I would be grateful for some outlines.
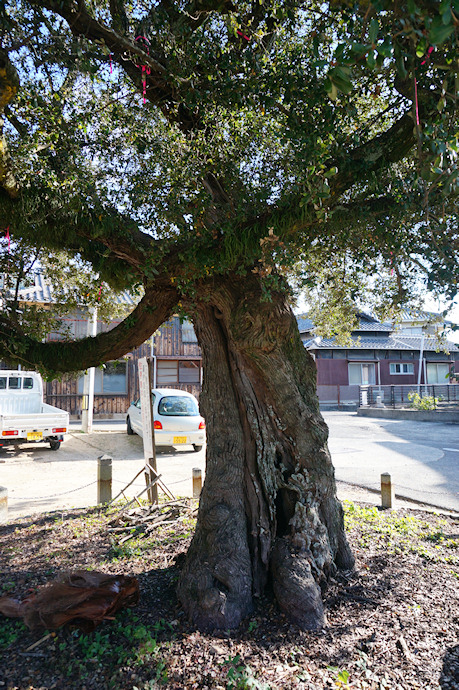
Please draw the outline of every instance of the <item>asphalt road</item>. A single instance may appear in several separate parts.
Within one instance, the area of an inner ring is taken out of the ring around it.
[[[362,418],[353,413],[329,412],[324,414],[330,429],[329,445],[336,470],[339,497],[372,501],[377,506],[380,498],[375,494],[357,495],[352,485],[379,490],[381,473],[389,472],[395,485],[396,493],[409,499],[459,512],[459,425]],[[8,489],[9,520],[38,512],[94,505],[97,501],[97,457],[108,453],[113,459],[113,496],[126,486],[143,467],[143,445],[139,436],[127,436],[123,422],[96,422],[92,435],[83,434],[76,423],[58,451],[51,451],[47,445],[29,444],[2,451],[0,457],[0,485]],[[191,446],[160,451],[157,457],[158,469],[162,479],[175,495],[192,496],[192,469],[197,467],[205,471],[205,451],[193,452]],[[126,492],[129,497],[141,491],[145,485],[142,474]]]
[[[324,416],[329,427],[329,447],[335,467],[336,479],[373,489],[380,489],[380,474],[390,472],[396,493],[409,499],[452,510],[459,511],[459,425],[433,422],[423,422],[400,420],[391,420],[360,417],[355,413],[327,412]]]

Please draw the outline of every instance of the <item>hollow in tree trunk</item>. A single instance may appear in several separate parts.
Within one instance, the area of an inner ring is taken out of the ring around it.
[[[281,610],[304,629],[319,629],[325,623],[321,592],[336,568],[352,568],[353,558],[344,533],[342,507],[337,499],[333,468],[327,446],[328,430],[320,414],[316,392],[316,373],[314,361],[301,342],[295,318],[283,292],[271,292],[270,301],[263,298],[261,279],[257,274],[250,274],[243,279],[239,276],[220,277],[200,291],[200,302],[191,306],[199,342],[203,353],[205,377],[200,401],[208,432],[206,476],[201,498],[196,531],[179,580],[178,595],[193,624],[204,630],[234,628],[252,610],[253,598],[261,595],[269,581]]]

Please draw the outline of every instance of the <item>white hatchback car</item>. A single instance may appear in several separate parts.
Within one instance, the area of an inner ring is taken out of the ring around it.
[[[166,446],[193,445],[194,451],[199,452],[206,441],[205,420],[199,413],[198,402],[194,396],[187,392],[176,389],[152,389],[155,442],[155,446]],[[126,422],[128,435],[136,433],[142,437],[141,399],[131,403],[128,410]]]

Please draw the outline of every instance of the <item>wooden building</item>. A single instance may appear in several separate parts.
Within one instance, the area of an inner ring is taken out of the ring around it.
[[[151,356],[153,361],[153,374],[152,387],[177,388],[190,392],[198,398],[201,389],[202,375],[202,362],[201,353],[192,324],[186,320],[182,322],[178,316],[174,316],[171,320],[162,325],[149,341],[129,353],[122,359],[108,362],[95,371],[94,416],[112,417],[125,414],[131,401],[139,398],[138,361],[140,357]],[[81,412],[83,387],[83,375],[78,378],[58,380],[47,383],[45,387],[46,402],[68,411],[73,416],[79,416]],[[112,322],[110,328],[115,327],[118,322]]]
[[[125,415],[131,401],[139,398],[138,361],[140,357],[151,356],[153,360],[153,386],[184,389],[198,397],[201,389],[202,377],[202,359],[195,332],[191,323],[176,316],[167,322],[145,343],[117,361],[110,361],[95,370],[94,416],[105,417]],[[45,401],[67,411],[73,416],[81,416],[84,372],[78,377],[66,377],[46,383],[44,387]],[[84,338],[88,333],[89,313],[83,309],[79,309],[69,317],[62,319],[62,327],[48,334],[48,341],[57,341],[69,338]],[[32,285],[20,291],[20,300],[24,303],[32,303],[52,309],[53,299],[52,291],[40,270],[34,272],[34,279]],[[97,324],[97,333],[110,330],[120,323],[119,319],[109,323],[99,320]],[[135,304],[128,292],[114,297],[128,308],[134,308]]]

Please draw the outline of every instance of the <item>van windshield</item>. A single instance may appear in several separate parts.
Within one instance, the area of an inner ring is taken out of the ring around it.
[[[168,396],[162,398],[159,403],[158,410],[159,414],[167,416],[192,416],[199,415],[198,407],[196,402],[193,398],[189,398],[184,396]]]

